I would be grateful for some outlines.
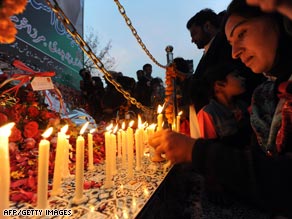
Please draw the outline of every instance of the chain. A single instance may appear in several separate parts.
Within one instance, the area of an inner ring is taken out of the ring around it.
[[[105,69],[104,65],[99,58],[97,58],[95,54],[94,54],[89,46],[78,33],[77,31],[70,21],[59,6],[56,0],[46,0],[47,3],[52,10],[57,16],[64,26],[69,34],[70,34],[86,55],[90,58],[97,67],[104,75],[107,81],[109,81],[116,89],[119,92],[128,100],[134,105],[138,108],[147,113],[151,112],[151,109],[143,105],[130,95],[130,93],[124,90],[122,86],[122,85],[115,81],[110,73]],[[53,5],[51,1],[53,1],[55,5]]]
[[[120,4],[119,0],[114,0],[118,7],[120,13],[124,18],[127,25],[129,27],[137,41],[140,45],[142,48],[153,62],[160,67],[165,69],[166,67],[158,62],[152,55],[146,47],[142,40],[138,34],[136,30],[133,26],[131,21],[126,14],[124,7]]]

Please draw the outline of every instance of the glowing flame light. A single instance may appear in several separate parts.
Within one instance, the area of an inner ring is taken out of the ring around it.
[[[150,129],[155,129],[157,125],[157,124],[154,123],[148,126]]]
[[[134,124],[134,120],[131,120],[129,123],[129,127],[132,127]]]
[[[47,129],[42,135],[43,138],[47,138],[51,135],[53,131],[53,127],[51,127]]]
[[[138,115],[138,128],[143,128],[142,119],[141,121],[141,117],[142,116]]]
[[[68,125],[65,125],[65,126],[61,128],[61,133],[65,133],[64,134],[68,131]]]
[[[93,213],[95,211],[95,207],[91,205],[89,208],[90,208],[90,212]]]
[[[125,122],[123,122],[122,124],[122,128],[124,131],[126,124],[125,126]]]
[[[0,128],[0,135],[3,136],[10,136],[11,134],[11,130],[15,124],[16,123],[12,122],[10,123],[9,123],[1,127]]]
[[[116,133],[118,129],[118,125],[117,124],[113,130],[113,133]]]
[[[158,114],[162,113],[163,107],[164,109],[164,104],[161,106],[159,103],[157,111]]]
[[[109,131],[113,128],[113,124],[111,124],[105,128],[107,129],[105,130]]]
[[[82,135],[85,131],[87,128],[89,124],[89,122],[86,122],[82,127],[79,134]]]
[[[95,129],[91,129],[90,132],[91,134],[95,132],[96,130]]]
[[[178,116],[181,116],[183,113],[183,111],[180,111],[178,114]]]

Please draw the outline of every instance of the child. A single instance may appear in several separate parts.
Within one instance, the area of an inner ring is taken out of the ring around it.
[[[217,66],[208,71],[204,80],[204,81],[208,87],[210,102],[198,112],[198,119],[201,135],[204,138],[216,138],[225,139],[230,144],[249,144],[246,140],[251,138],[249,138],[251,131],[249,123],[249,114],[247,110],[248,106],[245,102],[240,100],[240,95],[245,92],[245,79],[241,76],[236,68],[227,64],[223,65]],[[244,136],[243,138],[239,138],[240,136]]]
[[[209,104],[205,105],[198,113],[198,119],[201,136],[202,138],[211,139],[220,139],[228,146],[242,148],[250,144],[251,129],[249,123],[249,115],[247,109],[248,108],[247,104],[240,99],[240,95],[245,92],[245,79],[241,76],[235,67],[226,64],[216,66],[210,69],[203,80],[207,87],[209,99]],[[214,203],[221,205],[226,205],[229,201],[225,197],[223,187],[214,178],[209,175],[205,175],[205,187],[208,199]]]

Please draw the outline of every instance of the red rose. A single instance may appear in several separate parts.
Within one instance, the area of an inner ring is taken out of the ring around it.
[[[57,117],[54,113],[46,111],[41,111],[41,118],[44,120],[49,120],[51,118],[56,118]]]
[[[38,109],[36,108],[38,107],[33,106],[29,106],[27,110],[28,116],[32,118],[36,118],[40,113]]]
[[[7,123],[8,122],[8,118],[6,114],[0,113],[0,126],[1,126]]]
[[[27,149],[31,149],[35,148],[36,143],[35,139],[31,138],[28,138],[24,140],[23,148]]]
[[[30,91],[32,92],[28,92],[26,96],[26,101],[29,102],[36,102],[37,101],[37,97],[35,96],[34,92]]]
[[[10,142],[14,142],[21,141],[22,139],[21,131],[14,126],[11,131],[11,135],[9,136],[9,140]]]
[[[38,123],[34,121],[32,121],[28,122],[28,123],[24,125],[24,129],[23,134],[26,138],[33,138],[38,135],[39,131],[38,129],[39,127]]]

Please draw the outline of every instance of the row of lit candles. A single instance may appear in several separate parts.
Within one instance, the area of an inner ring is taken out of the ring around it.
[[[123,127],[118,133],[118,139],[117,141],[115,131],[111,131],[112,127],[108,129],[105,133],[106,166],[105,169],[106,174],[105,181],[105,187],[109,187],[113,185],[112,177],[116,172],[116,160],[117,142],[118,144],[118,156],[122,156],[122,166],[125,167],[127,162],[128,177],[133,178],[134,145],[136,150],[136,170],[140,170],[144,147],[145,125],[141,123],[141,119],[138,115],[138,127],[134,134],[130,124],[125,131]],[[0,159],[2,162],[0,169],[1,174],[0,179],[0,190],[2,194],[0,198],[0,211],[9,207],[10,175],[9,148],[9,137],[14,123],[10,123],[0,128]],[[43,133],[44,140],[43,138],[39,144],[38,171],[37,208],[42,209],[46,209],[48,202],[47,198],[48,190],[48,172],[49,158],[50,142],[46,139],[51,135],[53,128],[51,127]],[[68,168],[69,146],[68,136],[65,135],[69,126],[65,125],[58,134],[53,183],[52,195],[57,195],[62,192],[61,185],[61,180],[63,176],[70,175]],[[78,203],[84,201],[83,191],[84,173],[84,149],[85,141],[82,135],[88,127],[88,122],[80,129],[80,135],[77,137],[76,144],[75,195],[72,202]],[[92,134],[88,132],[88,151],[89,163],[88,169],[93,170],[93,145]],[[158,105],[157,130],[162,130],[163,120],[162,110],[163,106]],[[148,135],[154,132],[155,126],[152,125],[147,127],[147,133]],[[176,131],[179,131],[180,117],[180,113],[176,119]]]
[[[10,175],[9,143],[9,137],[11,134],[11,130],[16,123],[10,123],[0,127],[0,158],[1,162],[0,169],[0,189],[1,193],[0,200],[0,212],[5,209],[9,208]],[[37,209],[45,209],[48,204],[48,176],[49,164],[50,142],[46,139],[53,133],[53,128],[49,127],[42,135],[43,139],[39,142],[38,157],[38,171],[37,194]],[[57,144],[55,161],[53,181],[52,195],[57,195],[62,192],[61,183],[62,178],[70,175],[68,167],[69,161],[69,149],[70,145],[68,140],[69,136],[65,136],[68,129],[68,125],[65,125],[58,134],[57,139]],[[74,200],[79,201],[83,198],[83,191],[84,151],[84,139],[82,135],[85,131],[88,125],[88,121],[80,130],[80,134],[77,138],[76,143],[76,161],[75,184],[76,184]],[[89,163],[88,169],[93,169],[93,145],[92,134],[88,132],[88,151]]]

